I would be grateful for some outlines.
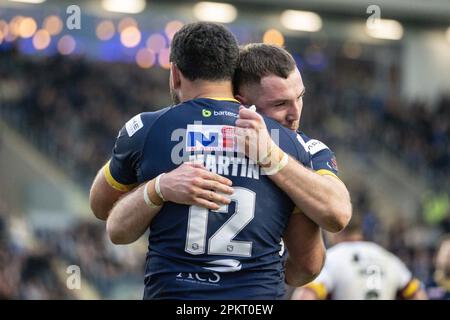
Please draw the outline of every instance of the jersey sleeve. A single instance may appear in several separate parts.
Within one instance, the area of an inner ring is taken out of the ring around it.
[[[138,114],[129,120],[120,131],[117,138],[113,149],[111,158],[104,168],[104,174],[107,181],[113,188],[122,191],[128,191],[135,187],[138,181],[137,175],[141,160],[143,147],[150,126],[147,124],[144,125],[143,118],[143,114]]]
[[[338,170],[337,161],[335,156],[333,152],[329,149],[325,149],[315,154],[311,155],[312,167],[318,174],[325,175],[331,175],[337,177],[338,175]]]
[[[327,145],[320,141],[315,139],[311,139],[302,133],[298,133],[297,137],[300,142],[306,149],[310,153],[311,157],[311,168],[317,173],[323,175],[330,175],[338,177],[338,166],[336,158],[334,153]]]
[[[398,276],[398,296],[403,299],[409,299],[414,296],[414,295],[420,288],[421,284],[418,279],[414,278],[412,274],[404,263],[396,256],[392,255],[393,259],[393,268],[395,269]]]

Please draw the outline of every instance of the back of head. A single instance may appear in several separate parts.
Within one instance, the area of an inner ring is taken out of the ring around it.
[[[287,79],[290,74],[296,69],[296,63],[291,54],[281,47],[275,45],[271,45],[260,43],[253,43],[241,47],[240,49],[239,60],[233,83],[235,93],[238,93],[240,88],[246,85],[259,84],[262,78],[269,75],[273,75]]]
[[[213,81],[232,80],[237,65],[239,54],[239,49],[237,41],[231,32],[223,26],[218,24],[206,22],[198,22],[185,25],[174,36],[171,46],[170,61],[175,64],[182,73],[184,77],[192,81],[199,79]]]

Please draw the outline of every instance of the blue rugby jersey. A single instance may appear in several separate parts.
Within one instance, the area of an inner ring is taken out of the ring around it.
[[[107,172],[108,182],[120,190],[128,190],[136,185],[152,179],[161,173],[173,170],[183,161],[195,158],[203,160],[207,169],[231,179],[235,190],[231,204],[214,212],[203,208],[166,202],[150,226],[149,244],[145,272],[145,299],[282,299],[284,292],[284,275],[280,249],[280,241],[294,207],[293,201],[266,176],[262,173],[260,167],[236,150],[236,142],[233,137],[233,130],[238,114],[240,105],[237,101],[200,98],[154,112],[146,112],[133,117],[120,131]],[[310,166],[311,160],[310,154],[301,144],[296,133],[283,127],[269,118],[264,119],[269,130],[277,129],[280,148],[306,166]]]

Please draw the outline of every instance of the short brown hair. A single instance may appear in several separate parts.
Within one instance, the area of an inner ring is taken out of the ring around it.
[[[254,84],[259,84],[262,78],[269,75],[275,75],[287,79],[290,74],[296,69],[296,63],[292,55],[283,48],[278,46],[261,43],[253,43],[240,47],[238,66],[235,72],[233,84],[235,93],[237,93],[241,85]]]

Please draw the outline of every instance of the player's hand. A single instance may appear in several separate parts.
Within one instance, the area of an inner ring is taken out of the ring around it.
[[[239,117],[236,121],[236,133],[238,145],[240,150],[245,149],[245,155],[260,165],[270,165],[270,156],[273,150],[278,148],[268,132],[265,122],[262,116],[252,109],[241,106],[239,110]]]
[[[231,187],[232,183],[229,179],[213,173],[207,170],[202,164],[194,162],[187,162],[175,169],[161,176],[160,181],[160,189],[162,194],[166,200],[180,204],[195,205],[207,208],[213,210],[218,210],[222,205],[226,205],[231,202],[227,195],[231,195],[235,191]]]

